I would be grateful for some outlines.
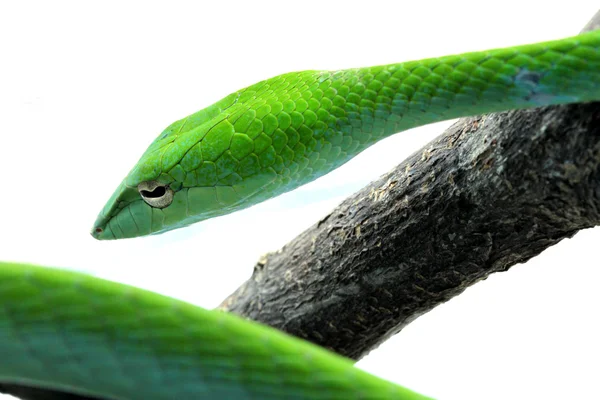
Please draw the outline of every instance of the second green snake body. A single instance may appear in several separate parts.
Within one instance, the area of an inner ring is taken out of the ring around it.
[[[179,301],[125,285],[109,282],[82,274],[41,267],[0,262],[0,382],[10,382],[117,400],[181,400],[204,399],[208,400],[345,399],[398,399],[425,400],[425,397],[371,375],[354,367],[350,361],[303,341],[283,334],[272,328],[250,322],[224,312],[208,311]]]
[[[154,141],[115,192],[98,217],[92,232],[97,239],[121,239],[163,232],[248,207],[298,187],[335,169],[375,142],[400,131],[441,120],[502,110],[593,100],[600,97],[600,34],[594,32],[556,41],[381,66],[335,71],[307,71],[285,74],[263,81],[231,94],[214,104],[171,125]]]
[[[502,110],[566,103],[600,100],[600,31],[556,41],[382,66],[330,72],[312,71],[285,74],[245,88],[200,111],[172,124],[154,141],[114,193],[98,217],[91,233],[98,239],[120,239],[158,233],[239,210],[298,187],[334,169],[380,139],[403,130],[441,120]],[[209,311],[145,291],[75,273],[27,265],[0,263],[0,383],[28,385],[119,400],[188,399],[420,399],[424,397],[355,369],[350,361],[274,330],[221,312]]]

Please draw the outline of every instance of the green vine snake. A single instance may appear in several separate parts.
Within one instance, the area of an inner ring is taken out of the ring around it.
[[[209,106],[170,125],[154,140],[108,200],[92,228],[92,235],[99,240],[123,239],[161,233],[232,212],[238,211],[303,185],[335,169],[381,139],[401,131],[437,121],[504,110],[600,100],[600,30],[554,41],[380,66],[333,71],[300,71],[273,77],[228,95]],[[108,399],[426,399],[421,395],[357,369],[351,361],[268,327],[222,312],[205,310],[164,296],[74,272],[33,265],[0,263],[0,383],[9,383]]]

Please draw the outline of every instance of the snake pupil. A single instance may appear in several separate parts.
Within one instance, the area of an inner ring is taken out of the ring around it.
[[[163,186],[159,186],[154,189],[154,190],[150,191],[146,190],[141,190],[140,193],[143,197],[150,198],[159,198],[165,195],[166,193],[166,188]]]

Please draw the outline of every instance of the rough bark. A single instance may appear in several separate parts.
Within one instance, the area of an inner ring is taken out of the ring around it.
[[[327,216],[275,253],[268,254],[256,264],[251,278],[221,304],[221,308],[275,327],[357,360],[422,314],[462,292],[469,286],[495,272],[508,270],[513,265],[524,262],[561,240],[600,223],[600,102],[503,113],[463,119],[390,172],[347,199]],[[91,397],[0,382],[0,393],[11,394],[24,400],[95,400]],[[600,27],[600,11],[583,29],[590,30]]]
[[[327,216],[278,251],[264,256],[255,266],[251,278],[221,304],[220,308],[272,326],[357,360],[418,317],[495,272],[505,271],[515,264],[523,263],[561,240],[600,223],[600,102],[508,112],[463,119],[384,176],[347,199]],[[584,29],[595,29],[600,23],[599,12]]]
[[[278,251],[267,255],[255,265],[252,277],[221,304],[223,309],[272,326],[357,360],[418,317],[495,272],[508,270],[511,266],[528,260],[561,240],[600,223],[600,103],[505,113],[461,120],[441,136],[387,174],[347,199],[327,216]]]

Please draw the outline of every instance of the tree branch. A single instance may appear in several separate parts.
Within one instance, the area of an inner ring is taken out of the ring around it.
[[[500,113],[461,120],[387,174],[347,199],[328,215],[275,253],[268,254],[255,265],[252,277],[223,302],[220,308],[269,325],[357,360],[418,317],[462,292],[468,287],[492,274],[528,260],[561,240],[600,223],[600,102]],[[599,12],[584,29],[592,30],[600,24]]]

